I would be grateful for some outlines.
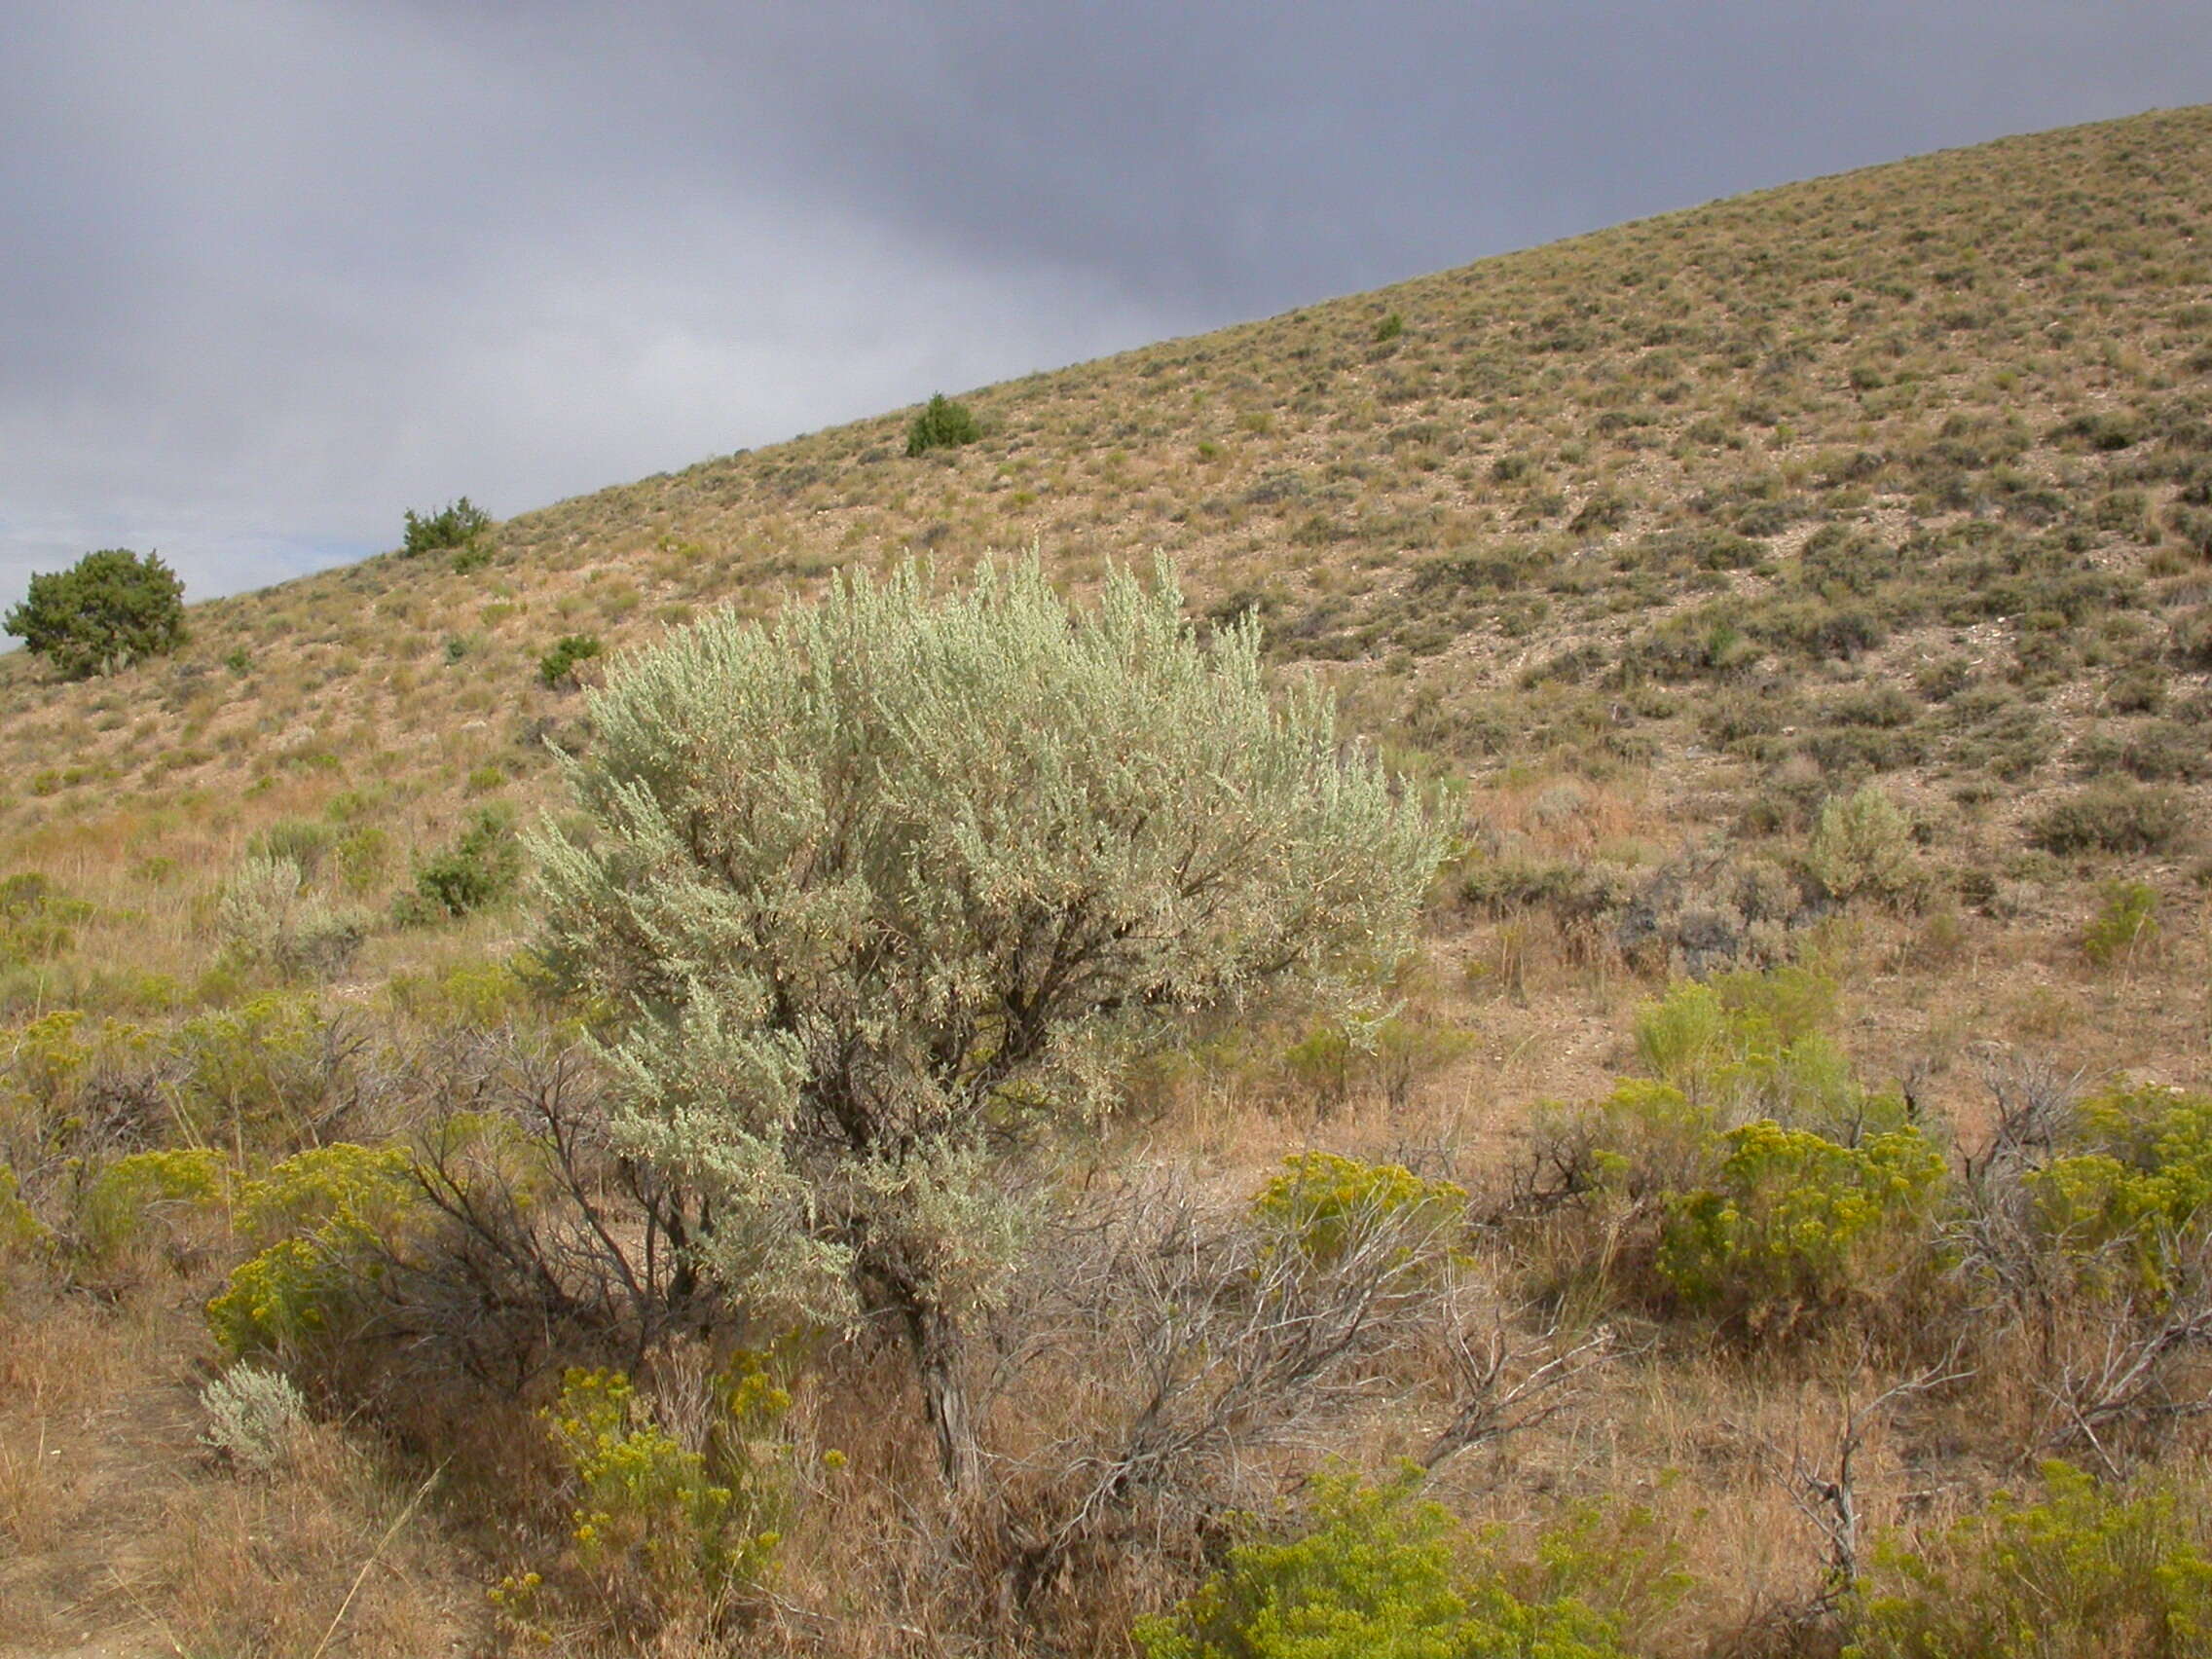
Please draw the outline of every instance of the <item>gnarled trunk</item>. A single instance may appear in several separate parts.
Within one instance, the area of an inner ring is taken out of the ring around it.
[[[980,1459],[962,1364],[964,1345],[955,1319],[925,1295],[910,1294],[903,1300],[901,1309],[924,1401],[925,1409],[936,1442],[940,1471],[948,1489],[957,1496],[973,1493],[980,1476]]]

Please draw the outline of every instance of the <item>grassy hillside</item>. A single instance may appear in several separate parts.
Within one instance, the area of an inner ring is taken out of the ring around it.
[[[501,857],[498,814],[561,805],[552,751],[591,744],[583,696],[538,665],[563,636],[622,651],[717,606],[765,617],[845,570],[1035,551],[1072,592],[1164,553],[1210,622],[1257,609],[1282,674],[1321,677],[1403,773],[1447,792],[1464,852],[1440,884],[1393,1049],[1368,1060],[1259,1024],[1132,1084],[1132,1140],[1102,1159],[1185,1161],[1241,1191],[1298,1145],[1404,1161],[1486,1194],[1496,1227],[1529,1196],[1530,1103],[1603,1098],[1621,1074],[1670,1075],[1636,1018],[1682,977],[1796,971],[1839,1059],[1973,1154],[2029,1079],[2212,1085],[2212,108],[2029,136],[1756,194],[964,395],[980,439],[909,459],[906,410],[518,515],[466,554],[394,555],[193,609],[185,650],[115,678],[64,685],[19,654],[1,663],[0,1010],[15,1034],[10,1157],[49,1230],[118,1147],[186,1141],[258,1167],[297,1146],[406,1127],[405,1087],[363,1091],[349,1043],[420,1054],[459,1030],[534,1013],[504,963],[533,926],[511,898],[444,918],[418,877]],[[199,1307],[244,1249],[229,1224],[94,1267],[23,1264],[0,1311],[0,1641],[40,1652],[97,1629],[121,1651],[309,1652],[383,1536],[355,1652],[496,1641],[482,1598],[525,1555],[463,1491],[425,1497],[424,1446],[492,1480],[432,1427],[322,1428],[284,1480],[244,1486],[195,1454]],[[1687,1486],[1666,1525],[1705,1588],[1637,1627],[1641,1651],[1757,1650],[1762,1618],[1815,1603],[1823,1559],[1779,1453],[1939,1357],[1851,1325],[1766,1368],[1712,1351],[1715,1326],[1605,1308],[1593,1264],[1496,1232],[1498,1297],[1641,1334],[1580,1406],[1449,1488],[1456,1510],[1524,1530],[1556,1523],[1556,1499]],[[816,1376],[798,1413],[821,1445],[883,1444],[867,1493],[815,1493],[778,1603],[780,1639],[836,1652],[950,1651],[979,1636],[922,1585],[952,1523],[906,1513],[897,1437]],[[2001,1401],[1947,1396],[1878,1449],[1880,1525],[1963,1513],[2065,1436],[2039,1428],[2026,1383]],[[155,1053],[138,1138],[79,1147],[55,1127],[127,1053]],[[1114,1592],[1156,1607],[1189,1587],[1188,1563]],[[1403,1421],[1345,1433],[1349,1456],[1406,1450]],[[850,1526],[881,1540],[882,1571],[830,1560]],[[2130,1443],[2183,1463],[2201,1450],[2190,1429]],[[584,1652],[607,1632],[572,1610],[556,1640]],[[1067,1613],[1066,1642],[1113,1623],[1089,1604]],[[92,1557],[118,1585],[78,1592]]]

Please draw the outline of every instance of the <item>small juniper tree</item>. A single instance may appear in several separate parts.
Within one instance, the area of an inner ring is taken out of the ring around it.
[[[946,1480],[961,1487],[977,1468],[960,1355],[963,1318],[995,1297],[1018,1263],[1022,1212],[1001,1176],[1022,1153],[1108,1109],[1119,1063],[1189,1014],[1290,977],[1340,1013],[1357,1010],[1403,949],[1441,843],[1419,804],[1393,792],[1370,754],[1339,741],[1330,703],[1314,690],[1271,702],[1251,623],[1198,638],[1166,568],[1151,591],[1117,572],[1096,609],[1071,613],[1033,562],[942,593],[913,567],[880,585],[853,576],[768,628],[721,614],[629,661],[590,706],[599,740],[570,770],[581,822],[537,841],[551,965],[600,1010],[619,1145],[698,1192],[712,1223],[691,1248],[747,1294],[836,1319],[887,1316],[909,1344]]]
[[[142,556],[127,548],[90,552],[68,571],[33,574],[24,600],[6,613],[5,631],[23,639],[28,652],[44,655],[65,680],[120,671],[147,657],[175,649],[186,639],[181,582],[156,553]]]
[[[909,424],[906,441],[907,457],[917,457],[934,448],[962,446],[978,440],[982,434],[978,421],[964,404],[937,392]]]
[[[491,527],[492,518],[464,496],[432,513],[419,514],[410,508],[404,515],[403,552],[409,556],[449,549],[468,549]]]

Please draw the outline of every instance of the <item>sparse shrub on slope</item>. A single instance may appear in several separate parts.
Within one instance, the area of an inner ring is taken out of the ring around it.
[[[538,678],[548,689],[570,688],[576,684],[579,665],[600,656],[603,650],[602,643],[596,635],[564,635],[538,661]]]
[[[938,393],[915,416],[907,428],[905,450],[907,457],[918,457],[933,449],[957,447],[977,441],[982,435],[980,425],[971,411],[963,404]]]
[[[414,891],[403,896],[396,916],[403,924],[462,917],[501,901],[512,891],[523,869],[523,857],[512,808],[499,801],[483,806],[473,815],[455,841],[417,867]]]
[[[1710,974],[1721,970],[1773,968],[1790,959],[1795,932],[1816,912],[1799,877],[1772,859],[1724,844],[1689,851],[1650,871],[1618,904],[1613,936],[1621,951],[1634,963],[1657,973]]]
[[[1898,897],[1911,885],[1913,861],[1910,826],[1903,813],[1879,790],[1869,784],[1847,797],[1832,797],[1823,808],[1808,851],[1807,866],[1812,875],[1831,897],[1844,902],[1862,895],[1886,899]]]
[[[2083,936],[2082,947],[2088,960],[2101,968],[2131,961],[2156,947],[2161,931],[2157,916],[2157,892],[2145,882],[2127,881],[2108,885],[2100,908]]]
[[[6,631],[24,640],[27,652],[44,656],[65,680],[118,672],[146,658],[174,650],[186,639],[181,582],[156,553],[142,556],[125,548],[89,553],[68,571],[32,575],[25,599],[7,612]]]
[[[403,552],[410,557],[442,550],[466,551],[491,528],[491,516],[464,497],[429,514],[420,515],[410,508],[404,515]]]
[[[2032,843],[2054,854],[2164,852],[2184,838],[2191,820],[2187,800],[2171,789],[2136,786],[2116,780],[2086,788],[2054,801],[2036,814],[2029,827]]]

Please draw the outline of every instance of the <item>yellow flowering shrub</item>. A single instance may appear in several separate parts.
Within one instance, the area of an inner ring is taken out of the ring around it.
[[[1690,1585],[1644,1512],[1609,1513],[1594,1505],[1536,1537],[1534,1562],[1506,1555],[1495,1535],[1472,1532],[1441,1506],[1421,1495],[1421,1472],[1408,1463],[1380,1479],[1365,1481],[1339,1465],[1312,1476],[1308,1527],[1290,1536],[1259,1531],[1228,1552],[1225,1568],[1164,1616],[1139,1621],[1132,1634],[1146,1659],[1623,1659],[1641,1627],[1678,1602]]]
[[[1757,1318],[1784,1309],[1832,1304],[1899,1269],[1928,1248],[1929,1223],[1946,1172],[1942,1154],[1911,1125],[1872,1135],[1851,1147],[1762,1119],[1729,1131],[1714,1184],[1672,1196],[1656,1261],[1659,1272],[1684,1302]]]
[[[220,1155],[206,1148],[174,1148],[133,1153],[106,1166],[86,1185],[80,1203],[80,1228],[85,1249],[95,1258],[110,1256],[135,1240],[163,1209],[193,1209],[219,1201],[227,1190],[229,1170]]]
[[[607,1594],[645,1598],[664,1612],[687,1605],[719,1608],[767,1573],[782,1538],[777,1527],[785,1496],[785,1446],[775,1429],[792,1402],[757,1355],[741,1355],[716,1380],[716,1411],[703,1447],[686,1446],[669,1431],[621,1371],[573,1369],[566,1373],[560,1399],[542,1414],[569,1468],[576,1493],[572,1534],[578,1564]]]
[[[1450,1182],[1426,1180],[1396,1164],[1371,1163],[1328,1153],[1310,1152],[1292,1156],[1253,1199],[1253,1216],[1268,1232],[1291,1240],[1315,1265],[1327,1265],[1379,1226],[1413,1227],[1438,1234],[1450,1228],[1467,1199],[1465,1190]]]
[[[2212,1216],[2212,1096],[2157,1086],[2113,1089],[2085,1103],[2080,1111],[2074,1148],[2028,1176],[2040,1220],[2050,1238],[2082,1258],[2114,1249],[2137,1287],[2160,1294],[2166,1289],[2164,1258],[2171,1243],[2199,1235]]]
[[[1986,1508],[1905,1547],[1894,1538],[1878,1543],[1861,1597],[1849,1659],[2091,1659],[2122,1654],[2148,1659],[2190,1659],[2212,1649],[2212,1556],[2207,1556],[2202,1496],[2153,1470],[2123,1484],[2106,1485],[2063,1462],[2043,1465],[2043,1495],[2033,1502],[2000,1492]]]
[[[241,1232],[263,1247],[232,1272],[227,1288],[207,1305],[206,1319],[217,1340],[233,1357],[257,1351],[288,1349],[330,1329],[335,1318],[376,1273],[381,1246],[401,1235],[422,1198],[409,1175],[410,1160],[405,1150],[336,1143],[300,1153],[276,1165],[264,1179],[248,1183],[238,1196],[238,1221]]]
[[[49,1232],[20,1197],[18,1177],[13,1167],[0,1161],[0,1260],[13,1253],[29,1251],[48,1243]]]

